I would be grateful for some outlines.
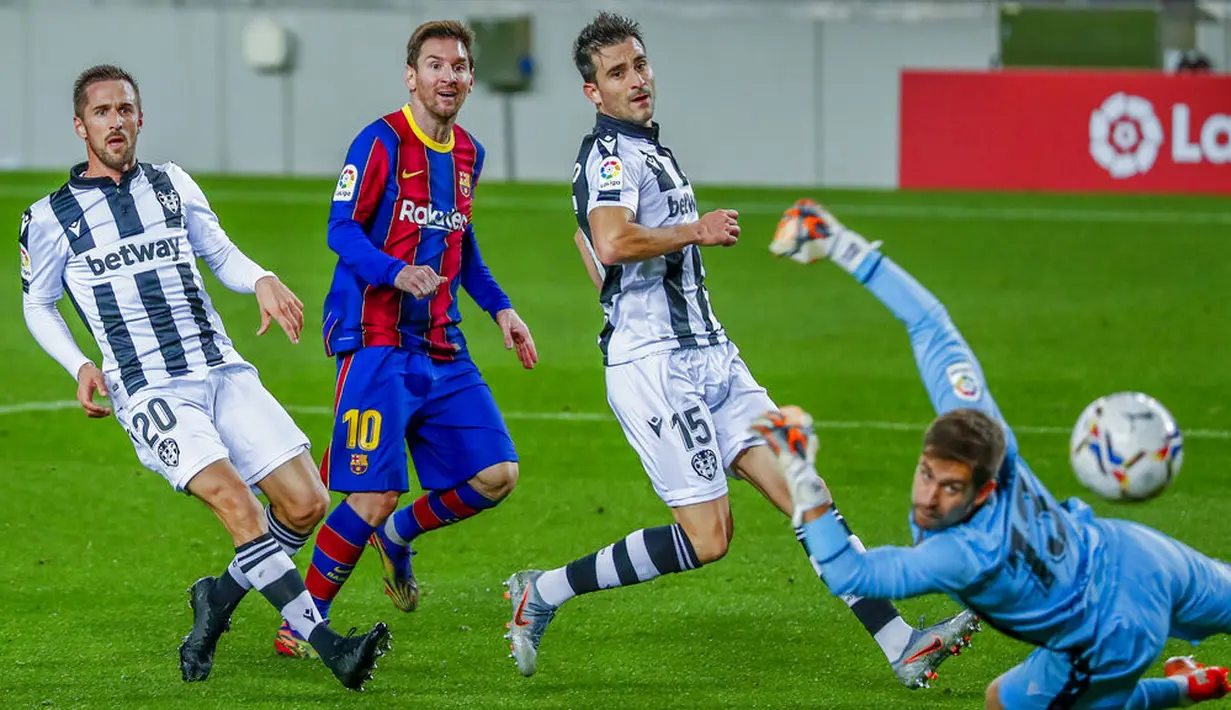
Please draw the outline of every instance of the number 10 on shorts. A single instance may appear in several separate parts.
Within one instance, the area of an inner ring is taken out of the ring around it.
[[[346,448],[367,451],[373,451],[378,447],[380,439],[381,419],[380,411],[372,410],[349,409],[342,414],[342,421],[347,425],[347,433]]]

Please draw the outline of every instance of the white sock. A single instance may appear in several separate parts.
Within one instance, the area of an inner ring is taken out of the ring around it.
[[[251,583],[241,569],[237,557],[232,560],[227,569],[227,573],[236,584],[242,589],[247,590],[251,589]]]
[[[881,630],[874,634],[874,638],[890,662],[895,661],[900,658],[907,648],[915,629],[899,616],[886,624]]]
[[[566,567],[561,567],[543,573],[535,582],[536,589],[544,601],[553,606],[558,606],[574,597],[575,593],[568,581]]]
[[[281,614],[295,632],[306,640],[315,628],[323,621],[299,573],[289,557],[270,534],[266,534],[238,548],[236,559],[251,585],[259,591]]]

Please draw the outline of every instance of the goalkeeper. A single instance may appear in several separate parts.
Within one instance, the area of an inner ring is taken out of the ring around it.
[[[1201,666],[1185,656],[1168,660],[1165,679],[1140,679],[1163,650],[1168,637],[1194,641],[1231,630],[1231,568],[1149,528],[1130,522],[1098,518],[1079,499],[1057,502],[1020,456],[1018,443],[986,388],[981,367],[939,300],[861,235],[845,228],[818,204],[799,202],[782,222],[770,251],[803,263],[828,258],[846,271],[889,308],[906,327],[924,384],[939,416],[929,425],[913,476],[911,528],[916,544],[910,548],[884,547],[863,552],[852,547],[841,524],[830,511],[834,499],[814,468],[817,444],[810,417],[796,407],[770,413],[752,427],[768,441],[793,496],[795,526],[803,523],[807,545],[832,593],[892,600],[944,592],[1005,634],[1038,647],[1026,660],[989,684],[985,700],[988,709],[1126,708],[1133,710],[1179,707],[1222,697],[1231,691],[1226,668]]]

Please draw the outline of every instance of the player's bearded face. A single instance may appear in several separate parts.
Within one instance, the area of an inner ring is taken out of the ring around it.
[[[940,530],[961,522],[969,516],[977,504],[972,478],[973,473],[970,467],[963,463],[937,458],[924,454],[920,458],[915,475],[912,494],[913,514],[914,523],[924,530]]]
[[[596,70],[595,82],[586,84],[584,88],[586,94],[601,112],[612,117],[642,125],[648,125],[654,114],[655,88],[653,71],[641,42],[631,38],[618,45],[604,48],[594,55]]]
[[[87,89],[83,116],[73,118],[79,136],[86,140],[89,151],[111,170],[123,171],[131,167],[135,156],[137,138],[142,122],[142,117],[137,96],[131,85],[124,81],[115,80],[95,83]]]
[[[473,74],[468,54],[460,41],[448,38],[433,38],[424,42],[416,66],[408,77],[409,88],[422,106],[439,119],[448,120],[456,116],[473,86]]]

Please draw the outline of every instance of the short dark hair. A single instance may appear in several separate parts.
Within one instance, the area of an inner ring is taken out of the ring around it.
[[[436,38],[453,39],[461,42],[465,48],[470,68],[474,70],[474,58],[472,49],[474,38],[473,32],[461,22],[452,20],[430,21],[415,28],[407,43],[407,57],[406,62],[409,67],[417,68],[417,62],[423,45],[427,40]]]
[[[131,74],[118,66],[107,64],[102,64],[88,68],[80,74],[74,83],[73,92],[74,113],[79,119],[84,117],[87,90],[93,84],[105,81],[119,80],[127,82],[133,89],[136,96],[138,110],[141,104],[140,91],[138,84]]]
[[[594,82],[596,78],[595,54],[604,48],[617,45],[631,38],[636,39],[644,48],[644,43],[638,23],[626,17],[613,13],[601,12],[596,18],[584,27],[576,38],[573,49],[573,56],[576,67],[585,82]]]
[[[1006,453],[1006,441],[1003,427],[980,410],[966,408],[949,411],[935,419],[929,427],[924,438],[924,453],[930,456],[967,465],[972,469],[972,483],[976,492],[995,476],[1003,464]]]

